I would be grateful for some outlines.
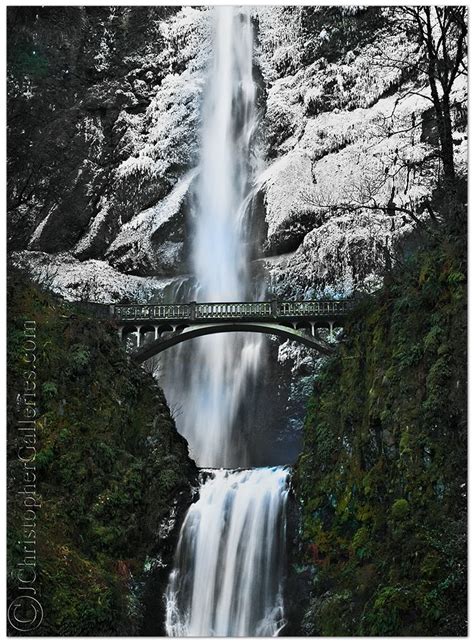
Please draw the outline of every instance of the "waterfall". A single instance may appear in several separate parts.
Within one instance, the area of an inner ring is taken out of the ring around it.
[[[230,7],[215,8],[214,53],[204,97],[199,174],[195,187],[194,202],[194,219],[191,260],[197,285],[194,298],[201,302],[224,301],[244,301],[250,294],[245,217],[250,206],[252,141],[257,124],[256,87],[253,78],[253,29],[248,12]],[[165,390],[172,408],[179,408],[178,428],[188,441],[192,457],[203,467],[241,467],[251,465],[244,448],[239,448],[239,437],[236,425],[243,404],[249,397],[261,363],[264,340],[257,334],[233,333],[194,339],[192,345],[174,348],[166,358]]]
[[[242,406],[248,404],[261,361],[263,342],[259,335],[230,333],[193,340],[190,347],[181,347],[172,355],[174,366],[166,393],[173,407],[182,406],[177,425],[188,441],[192,455],[200,467],[228,468],[203,472],[198,500],[190,507],[181,529],[173,568],[166,593],[166,631],[169,636],[249,635],[276,636],[284,624],[282,589],[285,555],[286,507],[288,492],[288,470],[282,467],[241,470],[228,470],[252,464],[238,440],[239,419]],[[251,204],[251,164],[253,136],[257,125],[256,90],[252,74],[253,30],[248,13],[229,7],[215,8],[214,58],[204,99],[200,167],[195,193],[195,219],[192,249],[192,262],[197,285],[195,296],[198,301],[243,301],[250,295],[246,231],[247,210]]]
[[[182,527],[175,558],[175,567],[171,574],[166,596],[166,632],[172,636],[276,636],[283,625],[282,579],[284,574],[286,530],[286,502],[288,494],[288,470],[282,467],[232,471],[221,470],[205,473],[198,501],[190,507]]]

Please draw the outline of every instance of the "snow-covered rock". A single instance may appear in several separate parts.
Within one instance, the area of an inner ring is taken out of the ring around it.
[[[188,191],[196,174],[190,171],[176,186],[167,197],[154,206],[139,214],[121,228],[120,232],[106,252],[105,258],[117,269],[125,272],[154,275],[168,275],[182,272],[186,264],[186,257],[184,252],[185,238],[185,224],[184,207]]]
[[[432,119],[429,89],[421,78],[407,80],[400,65],[386,63],[406,56],[419,57],[416,43],[403,41],[398,34],[381,33],[380,38],[370,39],[355,51],[348,51],[337,60],[330,63],[322,57],[307,65],[302,65],[293,48],[299,29],[290,21],[293,43],[288,41],[283,29],[289,13],[280,7],[274,12],[273,38],[263,37],[266,76],[269,83],[265,122],[270,150],[266,167],[258,178],[256,187],[265,206],[267,237],[263,246],[271,291],[289,296],[313,295],[328,290],[348,294],[355,288],[376,287],[381,269],[385,267],[397,241],[412,233],[415,219],[422,220],[428,216],[423,204],[431,195],[438,179],[439,167],[428,132]],[[282,72],[275,58],[282,59],[282,49],[293,54],[285,57],[288,74]],[[464,140],[461,132],[457,152],[458,166],[462,166]],[[268,11],[263,11],[263,23],[269,28]]]
[[[98,260],[79,261],[69,253],[60,253],[53,255],[35,251],[22,251],[12,253],[11,258],[15,266],[28,272],[35,281],[69,301],[86,301],[102,303],[134,302],[139,303],[164,302],[174,302],[182,290],[186,290],[189,278],[185,275],[177,277],[163,278],[143,277],[121,273],[110,266],[106,261]]]

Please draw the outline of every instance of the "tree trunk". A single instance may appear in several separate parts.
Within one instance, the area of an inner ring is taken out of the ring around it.
[[[452,132],[452,126],[449,96],[443,94],[440,114],[441,122],[438,123],[442,159],[444,172],[447,183],[452,185],[455,179],[454,156],[454,148]]]

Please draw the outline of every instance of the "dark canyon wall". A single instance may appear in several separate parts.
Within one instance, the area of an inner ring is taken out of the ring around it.
[[[11,275],[9,284],[8,381],[8,438],[9,552],[8,561],[10,601],[18,596],[18,579],[25,557],[22,543],[32,538],[31,530],[26,531],[24,497],[22,490],[26,488],[24,458],[35,468],[37,513],[33,526],[36,553],[37,595],[43,607],[45,618],[37,633],[44,635],[132,635],[141,633],[145,618],[144,583],[152,577],[155,583],[166,581],[167,565],[171,562],[183,513],[191,501],[197,470],[188,456],[187,443],[177,432],[162,392],[151,376],[130,365],[113,329],[90,320],[32,286],[20,276]],[[34,443],[26,442],[18,421],[25,419],[25,408],[33,398],[36,411]],[[160,632],[164,621],[162,589],[152,605],[155,635]],[[25,360],[32,352],[26,342],[35,342],[37,359],[34,380],[24,375],[33,369]],[[35,321],[35,332],[31,340],[31,323]],[[25,396],[27,380],[31,396]],[[25,337],[25,321],[29,330]]]
[[[448,233],[443,242],[433,242],[403,267],[403,272],[391,275],[381,293],[361,304],[345,331],[344,339],[335,358],[328,362],[317,377],[305,424],[303,449],[296,468],[295,483],[303,514],[301,556],[297,576],[308,577],[312,595],[303,620],[302,633],[310,635],[364,636],[466,636],[467,602],[467,502],[467,344],[466,257],[465,238]]]

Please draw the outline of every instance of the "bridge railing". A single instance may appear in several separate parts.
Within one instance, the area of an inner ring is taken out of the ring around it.
[[[113,318],[122,321],[130,321],[151,319],[158,320],[179,320],[188,321],[211,319],[230,319],[235,318],[246,319],[285,317],[299,317],[330,314],[339,315],[348,312],[354,305],[353,300],[321,300],[299,301],[278,301],[274,300],[270,302],[236,302],[214,303],[165,304],[153,305],[114,305],[113,310]]]
[[[279,302],[279,316],[292,316],[317,314],[326,314],[330,313],[339,314],[347,312],[352,308],[353,304],[352,300],[316,300],[314,301],[284,302]]]
[[[265,302],[254,302],[250,303],[214,303],[196,304],[195,315],[195,319],[220,318],[224,318],[267,317],[272,315],[272,310],[271,303]]]
[[[162,305],[131,305],[121,306],[115,305],[113,315],[116,319],[124,321],[132,320],[153,319],[190,319],[190,308],[188,304],[164,304]]]

